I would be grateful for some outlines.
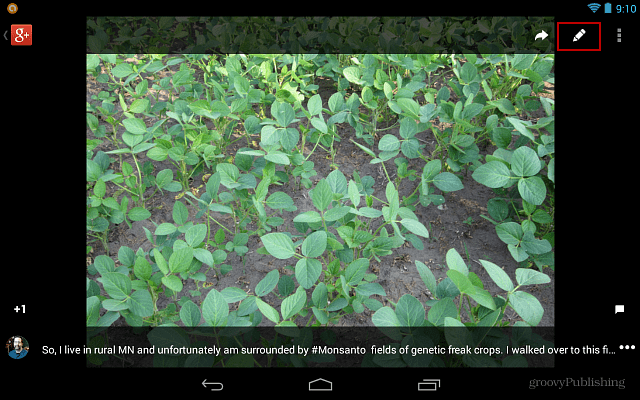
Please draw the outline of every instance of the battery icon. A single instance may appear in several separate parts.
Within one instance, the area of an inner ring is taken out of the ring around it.
[[[611,13],[611,3],[605,3],[604,6],[605,10],[604,8],[604,13]]]

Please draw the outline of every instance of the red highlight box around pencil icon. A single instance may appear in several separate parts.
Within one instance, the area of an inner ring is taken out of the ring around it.
[[[602,33],[601,22],[557,22],[556,31],[556,35],[557,51],[601,51],[601,45],[602,41],[601,39]],[[598,48],[587,48],[583,49],[571,48],[561,48],[560,45],[559,34],[560,36],[560,25],[598,25]]]

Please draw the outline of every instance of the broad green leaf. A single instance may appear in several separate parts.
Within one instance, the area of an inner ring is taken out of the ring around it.
[[[476,78],[477,74],[477,68],[470,62],[466,62],[462,67],[460,70],[460,77],[461,79],[464,84],[468,84],[470,83]]]
[[[427,317],[429,322],[437,326],[444,326],[446,318],[457,318],[457,309],[451,297],[445,297],[438,301],[429,309]]]
[[[412,138],[418,132],[418,127],[416,121],[410,118],[406,117],[402,119],[400,126],[399,133],[402,138],[407,139]]]
[[[402,326],[415,327],[419,327],[423,325],[425,318],[425,310],[421,302],[411,295],[405,294],[398,301],[396,309],[396,315]]]
[[[201,317],[201,312],[198,306],[197,306],[193,301],[189,300],[183,304],[180,310],[180,318],[185,326],[190,327],[194,327],[200,325]]]
[[[320,115],[322,112],[322,100],[319,94],[316,94],[310,98],[307,104],[308,112],[312,115]]]
[[[401,224],[411,232],[422,237],[429,238],[429,233],[426,227],[421,223],[412,219],[405,218],[400,221]]]
[[[326,311],[327,311],[331,312],[340,310],[348,305],[348,303],[347,299],[343,298],[339,298],[335,300],[328,306],[327,305]]]
[[[162,188],[173,180],[173,171],[170,169],[165,169],[161,171],[156,175],[156,182],[159,187]]]
[[[174,251],[171,255],[169,259],[169,267],[172,273],[186,272],[190,265],[192,261],[193,257],[193,249],[190,247],[185,247]]]
[[[292,317],[298,313],[302,309],[305,304],[306,298],[306,292],[300,286],[297,291],[283,300],[281,305],[282,319],[288,319]]]
[[[545,284],[550,282],[549,276],[541,272],[532,269],[518,268],[516,271],[516,280],[519,285]]]
[[[86,326],[96,326],[98,319],[100,316],[100,301],[96,296],[92,296],[86,299]],[[87,277],[87,281],[91,281],[88,279]],[[119,312],[118,315],[119,317]]]
[[[276,286],[278,282],[279,278],[279,270],[275,269],[266,274],[266,275],[256,286],[255,290],[256,296],[262,297],[266,295],[272,291]]]
[[[386,220],[390,222],[396,218],[399,208],[399,195],[397,190],[392,182],[388,182],[386,188],[385,192],[387,200],[389,203],[389,218]]]
[[[295,249],[292,240],[288,236],[283,233],[269,233],[269,234],[262,236],[261,239],[267,251],[273,256],[279,259],[289,259],[295,255]]]
[[[349,198],[351,201],[354,207],[357,207],[360,203],[360,194],[358,190],[356,182],[352,180],[349,181],[348,190]]]
[[[152,270],[151,266],[145,257],[139,256],[141,257],[136,257],[134,268],[134,273],[137,278],[144,280],[148,280],[151,276]],[[121,249],[125,247],[126,246],[121,246]]]
[[[209,326],[220,327],[226,326],[229,313],[229,307],[223,295],[215,289],[212,288],[205,299],[202,304],[202,313],[205,320]],[[260,299],[256,298],[256,302]]]
[[[449,269],[456,270],[463,274],[466,277],[469,273],[468,268],[459,253],[453,248],[448,250],[446,257],[446,262]]]
[[[239,185],[237,182],[240,176],[239,169],[235,165],[226,163],[221,163],[216,166],[216,170],[220,173],[221,182],[226,188],[232,189],[238,187]]]
[[[131,65],[127,63],[123,63],[118,65],[111,70],[111,72],[115,77],[119,78],[123,78],[133,73],[134,73],[133,69]]]
[[[481,112],[483,108],[483,105],[478,103],[471,103],[473,104],[466,105],[462,113],[462,118],[467,121],[471,121],[470,120]]]
[[[181,279],[177,276],[173,275],[168,275],[170,276],[165,276],[161,279],[163,284],[168,288],[172,290],[177,293],[179,293],[183,288],[183,284]]]
[[[185,235],[185,240],[189,246],[193,247],[197,247],[203,241],[207,234],[207,226],[203,224],[197,224],[188,229]]]
[[[360,283],[364,277],[366,271],[370,264],[368,258],[360,258],[351,262],[345,271],[344,275],[346,279],[348,285],[354,286]]]
[[[507,222],[496,226],[496,232],[498,236],[504,243],[513,245],[515,246],[519,244],[523,235],[522,228],[520,224],[513,222]]]
[[[327,304],[327,300],[328,292],[326,284],[323,282],[319,282],[312,294],[312,298],[313,302],[317,307],[321,308],[325,308]]]
[[[378,144],[378,146],[379,150],[384,151],[394,151],[399,149],[400,147],[400,143],[396,136],[389,134],[385,134],[380,140]]]
[[[347,182],[346,178],[343,173],[339,170],[334,170],[325,178],[332,192],[336,194],[347,194]]]
[[[126,275],[122,274],[118,272],[109,272],[102,274],[102,277],[98,279],[103,285],[104,289],[111,298],[117,300],[123,300],[127,298],[131,292],[132,288],[130,278]]]
[[[268,161],[270,161],[277,164],[284,165],[290,165],[290,161],[288,156],[284,153],[276,150],[277,151],[272,151],[265,155],[264,158]],[[223,183],[224,185],[224,180]]]
[[[156,229],[154,233],[155,235],[159,236],[163,236],[168,235],[176,231],[177,229],[178,228],[174,225],[170,223],[161,223]]]
[[[273,209],[285,209],[290,207],[294,205],[294,203],[290,196],[283,192],[275,192],[266,200],[265,204],[269,207]]]
[[[530,68],[536,58],[536,54],[515,54],[512,60],[512,68],[519,70],[524,70]]]
[[[325,179],[321,179],[313,190],[310,191],[310,195],[316,208],[320,211],[324,211],[328,207],[332,200],[332,196],[333,194],[329,185]]]
[[[313,117],[312,119],[311,117],[311,123],[315,129],[316,128],[319,131],[324,134],[328,133],[328,129],[327,125],[324,120],[317,117]]]
[[[140,221],[149,218],[152,214],[147,210],[141,207],[134,207],[129,211],[128,216],[131,221]]]
[[[101,179],[99,179],[94,186],[94,193],[97,197],[102,198],[106,193],[106,186],[105,182]]]
[[[511,158],[511,171],[516,175],[522,177],[531,176],[537,174],[540,170],[540,161],[535,151],[529,147],[523,146],[514,151]]]
[[[442,172],[436,176],[433,180],[434,185],[439,189],[446,192],[450,192],[460,190],[464,188],[463,184],[457,176],[449,172]]]
[[[130,133],[134,135],[141,135],[146,133],[146,126],[143,120],[136,118],[128,118],[122,121],[122,122],[126,130]]]
[[[315,211],[306,211],[308,212],[301,213],[296,216],[293,220],[295,222],[304,222],[311,223],[320,222],[322,221],[322,217]]]
[[[546,197],[546,187],[544,183],[540,177],[536,176],[525,178],[520,179],[518,183],[518,190],[522,198],[526,201],[534,205],[541,205]]]
[[[430,269],[423,263],[417,260],[416,259],[415,264],[421,278],[428,290],[434,295],[436,291],[436,282],[435,277]]]
[[[529,256],[525,250],[522,247],[510,244],[509,245],[508,243],[507,248],[516,262],[521,262],[527,259]]]
[[[428,161],[423,168],[422,177],[423,181],[432,181],[435,176],[440,172],[441,168],[441,160],[439,159]]]
[[[358,210],[357,209],[357,214],[360,215],[364,216],[368,218],[377,218],[383,215],[381,211],[373,208],[367,207],[363,207]],[[355,209],[351,211],[354,212]]]
[[[412,138],[403,141],[401,145],[401,150],[404,155],[410,159],[417,158],[420,156],[419,144],[416,138]]]
[[[480,288],[474,285],[471,290],[468,292],[469,296],[479,304],[491,310],[496,310],[496,306],[494,301],[490,293],[486,290]]]
[[[166,261],[164,257],[161,253],[156,247],[153,251],[155,260],[159,268],[164,275],[166,275],[169,273],[169,269]]]
[[[235,287],[225,287],[221,292],[227,303],[232,303],[241,301],[247,298],[248,294],[244,292],[241,288]]]
[[[376,327],[401,327],[402,325],[395,312],[391,307],[386,306],[377,310],[372,317],[372,321]]]
[[[447,271],[447,275],[453,282],[460,292],[463,293],[470,294],[473,290],[474,286],[466,276],[458,270],[451,269]]]
[[[533,326],[537,326],[541,320],[544,312],[544,309],[536,297],[526,292],[520,291],[516,291],[509,296],[509,303],[512,307],[524,321]]]
[[[482,184],[491,188],[498,188],[507,184],[510,179],[510,173],[508,167],[501,162],[497,161],[491,161],[482,165],[475,170],[472,175],[473,179]]]
[[[214,265],[213,256],[211,252],[210,251],[203,248],[195,248],[194,251],[194,257],[201,262],[211,267]]]
[[[373,98],[373,93],[370,87],[369,86],[365,86],[362,90],[361,95],[362,100],[365,104],[370,102]]]
[[[322,264],[317,259],[309,258],[301,258],[297,263],[295,269],[295,274],[296,278],[302,287],[306,289],[310,289],[317,281],[322,271]]]
[[[295,117],[295,113],[291,105],[287,103],[277,101],[272,104],[271,109],[272,116],[273,116],[281,127],[286,127],[293,121]]]
[[[335,221],[343,217],[350,212],[351,208],[352,207],[344,206],[340,206],[329,209],[324,215],[324,217],[326,221]]]
[[[357,66],[350,66],[343,69],[343,73],[346,79],[350,82],[358,84],[360,83],[360,68]]]
[[[105,299],[102,303],[102,307],[111,312],[117,312],[119,311],[128,309],[128,299],[127,301],[123,301],[110,299]]]
[[[516,129],[519,132],[526,137],[533,141],[535,141],[535,137],[531,131],[517,118],[513,117],[507,117],[507,119]]]
[[[397,98],[396,101],[404,113],[405,113],[411,118],[415,120],[419,119],[420,107],[418,103],[414,100],[410,98]]]
[[[187,221],[189,217],[187,208],[185,204],[179,201],[175,201],[172,213],[172,217],[175,223],[179,225],[184,225]]]
[[[509,99],[505,98],[501,98],[501,99],[494,101],[489,101],[488,104],[495,106],[503,113],[506,114],[515,114],[515,109],[513,105]]]
[[[514,288],[512,281],[506,273],[500,267],[493,263],[485,260],[480,260],[480,262],[494,282],[502,289],[510,293]]]
[[[522,246],[525,251],[530,254],[542,254],[550,252],[552,248],[551,244],[545,239],[536,239],[532,231],[528,231],[523,234]]]
[[[137,154],[144,151],[148,150],[156,146],[156,144],[154,143],[142,143],[137,145],[132,149],[132,153],[135,154]]]
[[[326,248],[327,242],[327,233],[324,231],[316,231],[308,236],[303,242],[301,249],[302,254],[308,257],[313,258],[321,256],[324,252]]]
[[[261,132],[261,140],[262,144],[266,146],[269,145],[273,145],[279,142],[281,137],[282,131],[276,128],[272,125],[263,125]]]
[[[370,296],[376,294],[382,296],[388,296],[380,284],[376,283],[365,283],[363,284],[359,284],[355,289],[358,295],[366,296]]]

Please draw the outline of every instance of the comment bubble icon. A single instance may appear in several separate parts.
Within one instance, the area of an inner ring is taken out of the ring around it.
[[[624,305],[615,305],[615,314],[619,313],[619,312],[623,313],[624,311]]]

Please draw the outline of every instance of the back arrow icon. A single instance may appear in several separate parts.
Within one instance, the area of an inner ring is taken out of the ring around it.
[[[210,389],[213,391],[221,391],[223,388],[223,384],[219,382],[207,382],[205,377],[205,379],[202,383],[205,388],[206,388],[206,385],[214,385],[214,388]]]
[[[534,40],[538,40],[536,39],[541,38],[543,41],[548,35],[543,29],[542,32],[537,34],[538,35],[536,35]]]

